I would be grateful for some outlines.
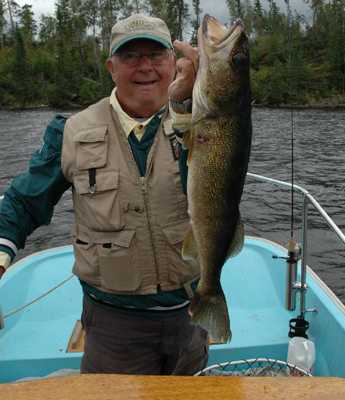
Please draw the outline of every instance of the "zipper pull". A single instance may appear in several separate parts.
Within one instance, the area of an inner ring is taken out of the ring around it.
[[[142,176],[144,177],[140,177],[141,187],[142,192],[145,196],[147,192],[146,185],[146,177]]]

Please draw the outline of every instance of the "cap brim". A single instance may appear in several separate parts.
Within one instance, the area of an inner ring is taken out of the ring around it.
[[[169,49],[173,49],[172,48],[171,44],[163,39],[153,35],[138,35],[128,38],[125,39],[116,45],[111,51],[111,56],[114,55],[117,50],[126,43],[133,40],[140,39],[147,39],[155,41],[161,44],[167,48]]]

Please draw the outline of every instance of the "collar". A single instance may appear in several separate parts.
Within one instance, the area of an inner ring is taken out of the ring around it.
[[[121,125],[123,128],[127,138],[133,130],[139,141],[145,132],[146,128],[151,121],[155,115],[162,115],[163,111],[165,110],[166,106],[165,106],[160,110],[147,119],[143,118],[134,119],[129,116],[123,110],[117,98],[116,93],[117,88],[115,87],[112,92],[110,98],[110,103],[114,110],[117,114]]]

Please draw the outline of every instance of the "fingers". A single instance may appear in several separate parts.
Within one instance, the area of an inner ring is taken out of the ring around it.
[[[192,93],[198,67],[198,61],[199,57],[197,48],[194,48],[187,43],[182,42],[175,40],[174,45],[175,49],[182,53],[184,57],[178,59],[176,64],[176,68],[177,74],[175,79],[172,83],[169,88],[169,97],[176,101],[181,102],[190,97],[192,97]]]
[[[182,53],[184,57],[190,60],[193,64],[195,71],[196,72],[197,72],[199,63],[199,58],[198,49],[195,47],[193,47],[187,43],[176,40],[175,40],[173,44],[175,49],[181,53]]]

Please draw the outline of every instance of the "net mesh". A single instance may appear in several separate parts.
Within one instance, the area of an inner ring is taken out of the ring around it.
[[[248,359],[229,362],[213,365],[204,369],[196,374],[195,376],[228,376],[232,377],[236,376],[253,377],[265,377],[288,376],[313,376],[306,371],[296,366],[283,361],[265,358],[257,358],[253,359]]]

